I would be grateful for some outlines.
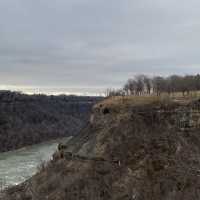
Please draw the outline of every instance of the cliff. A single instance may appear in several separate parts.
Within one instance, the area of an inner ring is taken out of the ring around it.
[[[26,95],[21,93],[6,91],[0,91],[0,152],[19,148],[24,146],[33,144],[48,140],[72,135],[76,135],[80,130],[80,129],[86,125],[89,118],[89,114],[93,105],[102,98],[92,97],[64,96],[65,95],[59,96],[31,95]]]
[[[93,113],[90,119],[90,124],[82,130],[80,134],[72,139],[66,144],[60,144],[53,160],[50,162],[33,177],[25,183],[7,190],[3,200],[10,200],[34,199],[65,200],[128,200],[132,199],[137,200],[198,200],[200,196],[200,140],[199,136],[200,126],[200,103],[198,100],[185,103],[176,102],[155,97],[139,97],[134,99],[128,98],[120,98],[108,99],[95,105],[93,109]]]

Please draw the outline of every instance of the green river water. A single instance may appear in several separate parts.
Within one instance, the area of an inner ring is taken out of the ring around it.
[[[4,188],[7,186],[15,185],[21,183],[33,175],[37,172],[37,168],[40,164],[43,161],[47,161],[51,159],[52,155],[56,150],[58,144],[60,140],[56,140],[52,141],[39,144],[26,147],[18,150],[6,152],[4,153],[0,153],[0,189]],[[66,140],[67,142],[68,138],[66,138],[65,137],[62,141]]]

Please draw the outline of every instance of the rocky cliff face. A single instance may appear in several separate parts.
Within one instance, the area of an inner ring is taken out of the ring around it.
[[[146,99],[143,103],[129,102],[127,99],[119,100],[107,100],[94,106],[92,117],[88,126],[82,130],[81,134],[71,140],[65,145],[60,145],[59,150],[54,156],[54,160],[52,161],[36,175],[25,183],[7,191],[4,200],[30,199],[71,200],[128,200],[132,199],[139,200],[198,200],[200,197],[200,151],[199,122],[200,112],[199,108],[200,102],[196,101],[188,104],[182,105],[172,102],[167,102],[156,99]]]

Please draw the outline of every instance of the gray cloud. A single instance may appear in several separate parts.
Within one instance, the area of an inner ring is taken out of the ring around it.
[[[168,75],[174,73],[187,74],[200,72],[199,44],[200,24],[199,20],[200,16],[199,10],[200,2],[196,0],[166,0],[162,1],[158,0],[112,0],[108,1],[104,0],[58,0],[54,1],[44,0],[0,0],[0,85],[13,85],[18,87],[22,86],[46,88],[54,88],[54,92],[68,90],[74,88],[78,91],[86,90],[94,92],[96,87],[98,92],[108,87],[119,87],[127,79],[137,73],[158,74]]]

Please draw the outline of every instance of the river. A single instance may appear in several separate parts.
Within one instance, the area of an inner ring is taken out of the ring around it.
[[[4,188],[8,186],[15,185],[23,182],[33,175],[37,172],[37,168],[40,164],[41,162],[50,160],[52,156],[52,154],[56,151],[58,143],[62,140],[55,140],[53,141],[47,142],[30,146],[18,150],[1,153],[0,154],[0,189]],[[64,138],[61,142],[69,140],[69,138]]]

